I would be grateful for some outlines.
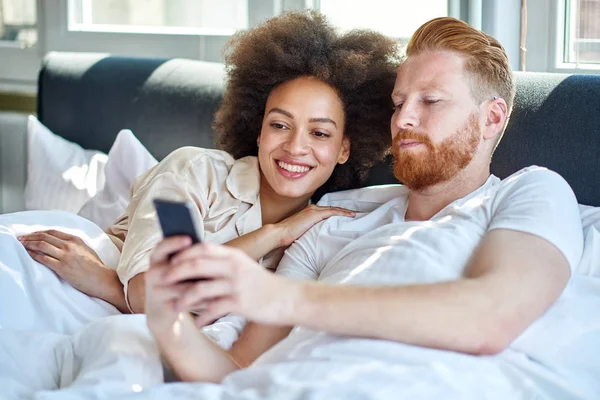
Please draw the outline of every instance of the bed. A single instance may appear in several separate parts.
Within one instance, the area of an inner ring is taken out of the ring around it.
[[[517,99],[510,125],[492,161],[492,172],[502,178],[529,164],[543,165],[560,173],[571,185],[579,200],[586,243],[580,279],[573,280],[570,289],[573,293],[531,328],[544,336],[527,360],[516,353],[507,365],[455,354],[430,353],[431,361],[426,367],[411,365],[410,347],[350,340],[345,346],[367,346],[373,354],[372,362],[314,363],[281,366],[274,372],[264,365],[227,377],[223,385],[161,383],[166,373],[141,316],[120,315],[114,307],[70,288],[48,270],[30,260],[17,248],[14,237],[25,232],[54,227],[80,232],[109,266],[115,264],[119,253],[101,231],[127,202],[129,182],[176,148],[186,145],[213,147],[211,119],[223,95],[224,68],[219,64],[191,60],[134,58],[80,53],[49,53],[40,69],[37,117],[30,117],[21,140],[11,140],[16,149],[2,148],[2,153],[26,152],[27,181],[23,182],[23,209],[43,209],[33,212],[0,215],[0,344],[0,360],[15,360],[8,369],[0,367],[0,393],[10,398],[78,399],[117,398],[194,398],[207,399],[246,398],[326,399],[335,398],[403,398],[594,399],[600,397],[600,355],[600,160],[600,76],[517,73]],[[366,184],[395,183],[388,160],[374,168]],[[535,369],[536,364],[562,367],[555,385],[541,389],[536,383],[536,375],[549,374],[545,368]],[[226,346],[232,341],[226,322],[211,333]],[[512,375],[520,366],[529,370],[530,382]],[[58,371],[52,368],[61,359],[79,360]],[[60,391],[43,389],[54,385],[66,388]],[[565,352],[546,350],[555,346]]]

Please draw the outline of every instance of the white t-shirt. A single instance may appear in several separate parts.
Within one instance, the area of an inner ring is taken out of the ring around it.
[[[343,217],[332,217],[315,226],[288,249],[278,268],[277,273],[291,278],[310,279],[326,282],[371,285],[388,285],[436,282],[458,279],[462,276],[468,260],[487,232],[502,228],[530,233],[543,238],[553,244],[564,254],[573,273],[581,256],[583,239],[579,211],[575,196],[565,180],[554,172],[538,167],[528,167],[502,181],[493,175],[479,189],[447,206],[427,221],[405,221],[404,217],[408,203],[408,189],[400,185],[377,187],[327,194],[318,204],[326,206],[337,206],[360,211],[355,218]]]
[[[534,166],[526,168],[503,180],[491,175],[484,185],[467,196],[453,202],[427,221],[408,221],[404,219],[408,201],[408,189],[400,185],[373,187],[328,194],[318,204],[343,207],[359,211],[355,217],[332,217],[316,225],[292,245],[286,252],[277,270],[278,274],[296,279],[307,279],[336,284],[379,285],[396,285],[439,282],[462,278],[469,259],[487,232],[496,229],[509,229],[530,233],[545,239],[557,247],[566,258],[573,274],[581,256],[583,241],[579,211],[575,195],[565,180],[557,174],[544,168]],[[429,365],[441,360],[459,364],[468,370],[482,368],[492,357],[486,357],[485,364],[481,357],[381,340],[336,336],[296,326],[288,337],[258,359],[253,366],[264,370],[290,368],[291,363],[325,360],[329,363],[367,363],[373,360],[411,365]],[[515,351],[510,349],[503,354],[522,354],[522,349]],[[520,344],[518,339],[512,344],[518,348]]]

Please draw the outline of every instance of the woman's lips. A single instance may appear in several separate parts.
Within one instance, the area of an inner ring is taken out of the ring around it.
[[[313,168],[307,165],[303,164],[299,164],[281,160],[277,160],[276,163],[278,172],[285,177],[294,179],[303,177],[310,172]]]

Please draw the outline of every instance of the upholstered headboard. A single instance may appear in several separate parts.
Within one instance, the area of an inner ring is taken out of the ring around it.
[[[222,98],[225,73],[221,64],[179,59],[172,60],[107,56],[102,54],[50,53],[45,59],[39,78],[38,113],[40,120],[54,132],[85,147],[108,151],[118,131],[123,128],[130,128],[159,160],[175,148],[185,145],[213,147],[212,120]],[[514,111],[506,133],[492,160],[492,172],[503,178],[523,167],[534,164],[545,166],[558,172],[572,185],[580,203],[600,206],[600,76],[586,75],[568,75],[516,72],[517,96]],[[374,168],[368,184],[396,183],[389,166],[384,164]]]
[[[126,128],[131,129],[157,159],[161,159],[176,148],[186,145],[213,147],[212,123],[214,114],[222,99],[225,72],[222,64],[179,59],[129,58],[90,53],[66,53],[52,52],[45,57],[39,76],[38,107],[38,119],[52,131],[87,148],[108,152],[119,130]]]

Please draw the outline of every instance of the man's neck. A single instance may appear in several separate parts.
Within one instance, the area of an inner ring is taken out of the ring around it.
[[[489,165],[485,168],[471,168],[467,167],[456,176],[448,181],[443,182],[436,185],[419,190],[409,190],[409,200],[405,218],[408,221],[423,221],[428,220],[452,202],[468,195],[483,185],[490,175]]]

